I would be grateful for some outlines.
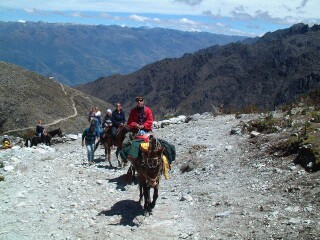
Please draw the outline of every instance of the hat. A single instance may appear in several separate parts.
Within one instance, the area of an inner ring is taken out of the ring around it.
[[[101,112],[99,111],[95,113],[96,118],[97,117],[101,117]]]
[[[109,109],[108,108],[107,113],[112,113],[112,111],[113,110]]]
[[[3,138],[4,139],[8,139],[8,135],[4,135]]]
[[[142,96],[137,96],[135,99],[136,102],[141,101],[143,101],[144,100]]]

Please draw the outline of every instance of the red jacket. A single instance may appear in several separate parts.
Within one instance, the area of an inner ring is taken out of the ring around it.
[[[148,131],[152,131],[153,120],[154,120],[152,111],[149,107],[145,106],[144,107],[144,117],[145,121],[141,124],[144,126],[144,130]],[[137,107],[136,107],[131,110],[127,124],[128,125],[130,129],[134,129],[138,122],[139,113]]]

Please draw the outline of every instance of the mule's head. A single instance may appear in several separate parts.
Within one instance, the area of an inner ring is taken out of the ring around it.
[[[143,170],[143,174],[146,179],[147,183],[150,187],[155,187],[159,182],[160,177],[163,169],[163,157],[164,147],[160,147],[156,149],[152,149],[142,150],[143,154],[143,158],[141,166]]]

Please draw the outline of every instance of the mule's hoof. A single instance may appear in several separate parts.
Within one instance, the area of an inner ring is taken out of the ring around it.
[[[145,209],[144,212],[144,216],[147,217],[151,215],[152,215],[152,211],[148,209]]]

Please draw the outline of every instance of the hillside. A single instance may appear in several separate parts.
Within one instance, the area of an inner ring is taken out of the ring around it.
[[[63,83],[69,85],[76,85],[88,82],[103,76],[114,74],[126,74],[135,71],[149,63],[168,57],[180,57],[185,53],[190,53],[206,47],[218,44],[224,44],[244,39],[245,37],[220,35],[216,34],[192,32],[185,32],[174,30],[157,28],[153,29],[143,28],[132,28],[116,26],[60,24],[56,23],[30,22],[23,23],[11,22],[0,22],[0,60],[18,65],[46,76],[51,75]]]
[[[45,124],[53,123],[60,119],[57,124],[46,127],[49,129],[56,127],[61,127],[64,132],[79,131],[87,125],[87,114],[89,109],[93,106],[98,106],[103,112],[111,105],[101,100],[85,94],[81,92],[65,86],[55,81],[19,67],[8,63],[0,62],[0,107],[1,111],[0,118],[0,133],[15,129],[28,128],[35,129],[36,124],[39,119],[43,120]],[[26,130],[10,132],[10,134],[24,134]]]
[[[236,110],[253,105],[261,109],[272,109],[281,104],[292,101],[298,95],[320,87],[320,74],[319,67],[320,57],[318,53],[320,48],[320,28],[317,24],[312,27],[302,24],[297,24],[288,29],[280,30],[272,33],[268,33],[259,39],[254,44],[232,43],[225,46],[215,46],[201,50],[193,54],[186,54],[182,57],[177,59],[167,59],[148,65],[130,75],[115,75],[98,79],[93,82],[77,87],[77,89],[104,100],[111,102],[121,101],[126,106],[131,106],[135,95],[143,95],[157,114],[164,114],[170,112],[177,114],[191,114],[197,112],[213,111],[217,107],[223,106],[225,111]]]

